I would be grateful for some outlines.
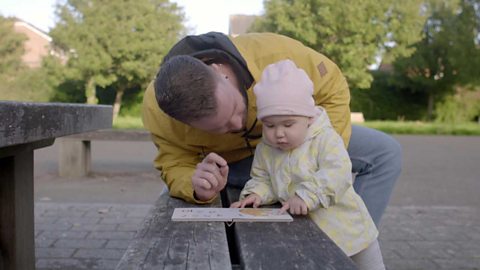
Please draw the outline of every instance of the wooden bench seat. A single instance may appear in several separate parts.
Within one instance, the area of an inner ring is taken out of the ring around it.
[[[224,223],[218,222],[175,222],[171,221],[171,216],[175,208],[180,207],[192,207],[192,205],[178,199],[172,198],[166,192],[159,197],[154,206],[145,219],[141,228],[138,232],[119,263],[116,269],[128,270],[139,269],[206,269],[232,269],[229,256],[229,252]],[[218,198],[214,203],[207,207],[222,207]]]
[[[211,205],[203,206],[189,204],[183,201],[169,197],[167,193],[163,193],[159,198],[146,218],[142,228],[137,234],[118,265],[116,270],[133,269],[271,269],[340,269],[344,270],[357,269],[352,261],[307,217],[295,217],[292,223],[236,223],[230,226],[220,222],[174,222],[170,219],[175,207],[221,207],[221,202],[219,198]],[[222,196],[222,201],[225,206],[238,198],[239,190],[229,188]]]

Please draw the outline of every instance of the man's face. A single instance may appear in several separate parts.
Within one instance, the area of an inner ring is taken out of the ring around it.
[[[224,76],[219,74],[216,74],[218,78],[217,86],[214,92],[217,103],[217,112],[212,116],[203,118],[190,123],[191,126],[204,131],[217,134],[236,133],[244,131],[246,126],[247,114],[246,103],[244,98],[240,91]]]

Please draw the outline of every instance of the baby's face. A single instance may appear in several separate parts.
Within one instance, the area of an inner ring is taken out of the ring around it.
[[[285,151],[293,149],[301,145],[305,140],[308,130],[309,126],[312,121],[310,117],[300,116],[289,116],[279,115],[277,116],[269,116],[262,119],[263,125],[263,136],[267,143],[272,146]]]

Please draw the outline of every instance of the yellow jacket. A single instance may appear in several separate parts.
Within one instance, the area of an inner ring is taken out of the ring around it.
[[[162,176],[168,187],[171,196],[183,199],[189,202],[204,203],[194,199],[191,178],[196,166],[207,153],[214,152],[226,159],[228,163],[240,160],[252,155],[252,151],[241,134],[232,134],[214,135],[191,127],[171,118],[160,110],[156,101],[153,82],[147,88],[143,101],[142,118],[145,128],[151,132],[152,139],[159,151],[154,161],[154,166],[162,172]],[[325,108],[335,129],[341,136],[347,147],[351,132],[349,103],[350,95],[346,80],[337,66],[325,56],[288,37],[270,33],[255,33],[242,35],[230,39],[246,62],[254,81],[259,81],[263,69],[268,65],[284,59],[290,59],[295,62],[298,67],[305,70],[314,83],[314,96],[316,104]],[[255,97],[253,92],[254,83],[247,91],[248,105],[248,112],[247,129],[255,123],[256,115]],[[260,135],[262,130],[261,123],[258,121],[250,133]],[[259,143],[260,139],[248,141],[253,148]]]

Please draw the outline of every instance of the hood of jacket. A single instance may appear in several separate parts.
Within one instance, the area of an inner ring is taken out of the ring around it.
[[[317,114],[315,118],[315,121],[311,124],[306,136],[305,140],[309,140],[312,139],[322,133],[327,128],[331,128],[331,124],[327,114],[323,107],[317,106],[316,109],[317,110]]]
[[[238,77],[239,85],[243,90],[249,89],[253,82],[253,78],[249,71],[245,60],[230,39],[225,34],[217,32],[209,32],[209,33],[198,35],[187,36],[178,42],[169,52],[164,58],[163,63],[175,55],[190,55],[202,61],[207,64],[216,63],[221,63],[226,62],[231,65]]]

